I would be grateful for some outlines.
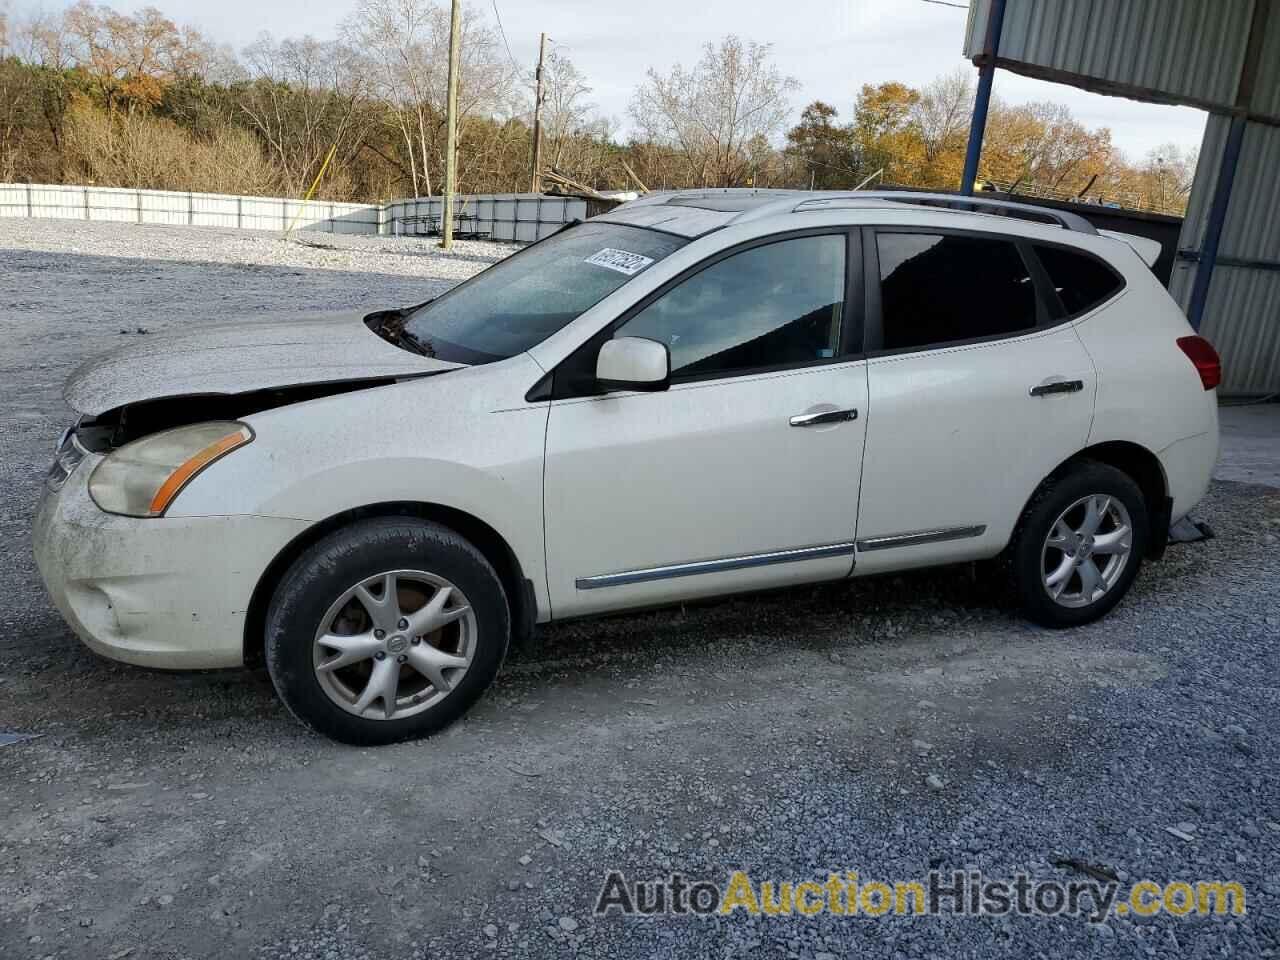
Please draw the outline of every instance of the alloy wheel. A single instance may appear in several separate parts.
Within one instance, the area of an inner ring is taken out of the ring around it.
[[[425,711],[447,697],[465,675],[476,652],[478,625],[471,604],[454,584],[434,573],[418,570],[392,570],[375,575],[351,586],[330,605],[316,632],[313,647],[313,667],[317,681],[330,700],[349,713],[372,720],[398,720]]]
[[[1105,596],[1119,581],[1130,561],[1133,544],[1133,526],[1127,509],[1117,497],[1101,494],[1094,494],[1079,499],[1062,512],[1051,527],[1042,549],[1042,582],[1051,599],[1062,606],[1074,608],[1086,607]]]

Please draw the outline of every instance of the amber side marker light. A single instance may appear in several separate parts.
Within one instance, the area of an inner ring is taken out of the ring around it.
[[[154,515],[162,515],[172,501],[188,482],[203,469],[231,451],[249,442],[254,436],[246,426],[238,430],[211,443],[180,465],[166,480],[156,492],[150,504],[150,512]]]

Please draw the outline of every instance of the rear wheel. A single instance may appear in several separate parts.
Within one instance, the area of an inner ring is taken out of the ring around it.
[[[383,518],[362,522],[331,534],[304,553],[284,575],[267,613],[266,662],[278,694],[303,723],[337,740],[357,744],[379,744],[428,735],[453,721],[475,702],[497,673],[508,644],[511,617],[502,583],[484,556],[468,541],[441,525],[408,518]]]
[[[1031,619],[1048,626],[1067,627],[1086,623],[1104,616],[1122,599],[1137,575],[1148,540],[1148,513],[1141,490],[1128,475],[1109,465],[1085,460],[1045,483],[1025,512],[1011,550],[1014,580],[1024,610]]]

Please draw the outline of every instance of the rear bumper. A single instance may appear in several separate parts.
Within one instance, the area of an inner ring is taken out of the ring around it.
[[[1207,492],[1218,456],[1219,437],[1217,429],[1178,441],[1159,452],[1158,456],[1163,467],[1172,504],[1170,523],[1176,522],[1186,515],[1204,496]]]
[[[165,669],[205,669],[240,666],[243,662],[244,624],[250,597],[263,571],[284,546],[308,526],[307,521],[249,516],[137,519],[103,513],[89,498],[87,479],[99,458],[92,456],[78,466],[59,490],[46,489],[36,514],[33,533],[35,559],[53,603],[82,641],[100,655],[132,664]]]

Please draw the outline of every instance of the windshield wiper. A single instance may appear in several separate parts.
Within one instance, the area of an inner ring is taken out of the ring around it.
[[[406,329],[401,331],[396,342],[398,346],[404,347],[421,356],[432,358],[436,358],[437,354],[432,344],[418,339]]]
[[[362,320],[370,330],[388,342],[424,356],[435,357],[435,350],[429,345],[417,340],[406,332],[405,327],[409,318],[413,313],[432,302],[436,298],[432,298],[421,303],[406,307],[381,310],[366,315]]]

